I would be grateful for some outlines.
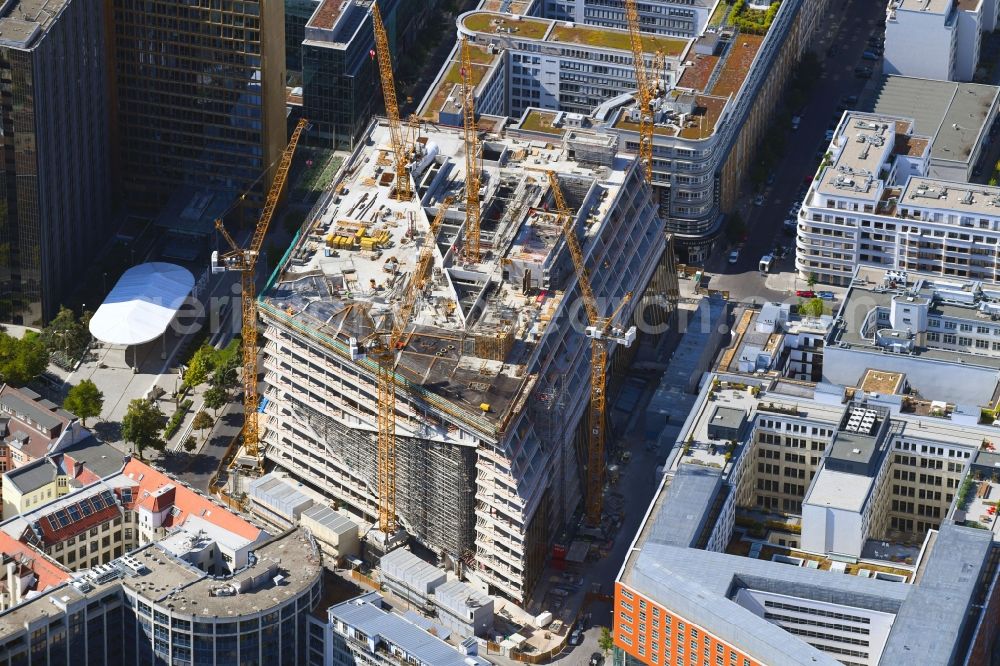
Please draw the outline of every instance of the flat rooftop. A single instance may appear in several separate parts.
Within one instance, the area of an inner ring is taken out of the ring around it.
[[[611,166],[593,169],[568,159],[563,149],[512,137],[485,140],[481,232],[482,262],[470,265],[462,255],[465,215],[459,208],[465,180],[465,146],[462,131],[438,126],[424,126],[420,142],[427,154],[414,169],[420,200],[400,202],[393,195],[392,149],[387,125],[376,123],[362,139],[335,188],[338,193],[301,236],[263,294],[261,308],[266,317],[286,322],[349,357],[349,338],[365,341],[384,317],[399,306],[405,287],[414,275],[432,221],[448,196],[455,198],[430,246],[430,276],[414,306],[405,346],[399,353],[397,372],[423,400],[491,433],[505,419],[533,380],[523,369],[562,301],[562,284],[525,294],[521,285],[524,270],[539,279],[550,267],[565,266],[561,274],[568,277],[570,267],[556,216],[547,212],[549,189],[544,169],[566,175],[577,192],[594,192],[578,219],[604,220],[616,200],[633,159],[613,156]],[[586,234],[596,233],[601,225],[590,225]],[[405,431],[406,419],[396,426]],[[362,361],[374,370],[373,360]]]
[[[458,49],[452,51],[452,59],[445,65],[446,71],[439,79],[429,100],[422,110],[423,118],[436,121],[438,112],[445,111],[459,114],[461,106],[462,65]],[[478,86],[483,80],[504,58],[501,52],[491,52],[487,47],[473,43],[469,43],[470,60],[472,64],[470,80],[473,86]]]
[[[15,0],[9,3],[7,10],[0,18],[0,45],[23,49],[31,47],[37,39],[54,25],[62,11],[70,4],[71,0]]]
[[[199,569],[173,556],[154,543],[130,554],[149,569],[149,574],[123,578],[122,584],[142,596],[162,604],[172,604],[175,612],[223,618],[238,615],[246,609],[271,607],[298,595],[318,581],[322,574],[321,556],[313,547],[302,530],[295,529],[254,547],[256,559],[253,565],[227,578],[212,577]],[[254,577],[256,585],[249,585],[235,595],[220,595],[215,592],[224,584],[245,581]]]
[[[477,10],[462,15],[459,19],[460,26],[471,32],[486,36],[492,35],[519,40],[542,41],[556,44],[575,45],[631,52],[631,44],[628,31],[624,30],[508,14]],[[692,40],[652,35],[643,33],[643,49],[648,53],[659,52],[669,57],[679,56],[687,50]]]
[[[868,368],[857,386],[867,393],[876,393],[884,395],[889,395],[899,393],[904,384],[906,376],[902,373]]]
[[[912,118],[914,122],[914,134],[931,137],[931,155],[933,159],[960,162],[970,161],[975,148],[981,141],[1000,94],[1000,88],[989,85],[944,81],[898,76],[887,76],[882,78],[868,110],[876,114]]]
[[[847,511],[860,512],[866,501],[874,483],[874,477],[830,470],[822,466],[817,473],[802,503],[841,509]]]
[[[914,664],[914,656],[919,655],[918,662],[924,664],[963,663],[967,646],[960,639],[968,640],[969,636],[965,632],[975,615],[970,614],[970,609],[979,601],[976,596],[982,586],[980,580],[983,572],[988,566],[989,554],[993,546],[989,532],[945,523],[939,530],[929,553],[925,553],[920,569],[921,575],[897,615],[882,654],[882,663],[894,665]]]
[[[897,0],[897,8],[906,11],[914,11],[938,14],[944,14],[950,10],[954,0]]]
[[[886,269],[873,266],[859,266],[856,270],[855,277],[844,296],[842,305],[837,314],[840,319],[836,327],[832,329],[827,341],[828,348],[842,342],[857,348],[880,349],[868,335],[862,335],[862,330],[869,321],[869,314],[876,308],[886,310],[890,308],[893,297],[904,292],[899,289],[888,289],[884,287]],[[916,346],[913,351],[915,356],[952,363],[960,362],[972,366],[1000,369],[1000,357],[983,354],[975,354],[956,349],[929,348],[925,346]],[[928,314],[970,319],[986,325],[989,320],[977,319],[977,306],[972,306],[935,301]],[[910,286],[921,280],[940,280],[942,276],[909,271],[908,276]],[[942,381],[946,382],[951,376],[942,374]],[[875,368],[885,373],[885,368]]]
[[[820,194],[866,200],[873,205],[879,200],[882,188],[879,178],[879,170],[893,151],[897,130],[897,119],[858,113],[849,113],[842,121],[831,145],[833,164],[824,170],[816,189]]]
[[[954,211],[960,213],[979,214],[992,217],[1000,217],[1000,187],[993,187],[971,183],[967,184],[921,177],[912,177],[907,180],[898,203],[898,207],[910,209],[917,208]]]
[[[823,664],[834,666],[839,663],[833,656],[820,651],[735,602],[733,598],[740,589],[758,590],[891,614],[897,613],[909,595],[910,585],[869,578],[837,574],[822,570],[658,543],[638,544],[630,556],[635,565],[624,570],[618,581],[637,590],[723,640],[739,646],[757,661],[774,666],[800,666],[804,664]]]
[[[348,6],[354,4],[354,0],[322,0],[310,18],[307,23],[307,27],[322,29],[332,29],[340,17]]]

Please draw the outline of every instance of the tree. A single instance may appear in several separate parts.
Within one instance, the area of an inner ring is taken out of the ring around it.
[[[185,385],[192,387],[198,386],[206,381],[215,367],[218,352],[210,345],[205,343],[194,353],[189,362],[183,378]]]
[[[62,306],[57,314],[41,332],[42,342],[49,352],[61,352],[67,359],[76,360],[82,357],[88,347],[91,338],[88,327],[90,316],[90,312],[84,312],[82,317],[78,320],[73,311]]]
[[[225,390],[220,386],[212,386],[204,392],[204,404],[206,408],[211,409],[216,416],[219,410],[228,402],[228,396]]]
[[[183,447],[185,451],[192,454],[197,447],[197,442],[193,436],[188,436],[184,442]]]
[[[598,645],[605,655],[606,656],[612,649],[614,645],[612,636],[609,627],[602,627],[599,639],[598,640]]]
[[[192,427],[197,430],[202,431],[202,437],[204,437],[204,430],[211,428],[214,424],[214,420],[206,411],[202,410],[195,415],[192,423]]]
[[[0,377],[6,382],[16,385],[25,385],[46,370],[49,360],[49,353],[39,335],[33,332],[29,332],[21,339],[15,338],[5,333],[0,334]]]
[[[225,394],[237,387],[239,383],[239,377],[237,369],[240,360],[238,356],[234,356],[227,364],[216,367],[209,381],[211,387],[221,389]]]
[[[817,281],[816,274],[811,272],[807,278],[807,284],[810,289],[814,287]]]
[[[159,435],[166,415],[150,400],[143,398],[138,398],[130,401],[125,415],[122,420],[122,435],[125,440],[133,444],[140,458],[145,448],[151,448],[162,451],[166,443]]]
[[[92,380],[86,379],[70,389],[63,404],[65,409],[77,415],[85,427],[87,418],[100,416],[103,406],[103,394]]]
[[[818,298],[812,298],[799,304],[799,313],[806,316],[819,317],[825,312],[825,305],[822,299]]]

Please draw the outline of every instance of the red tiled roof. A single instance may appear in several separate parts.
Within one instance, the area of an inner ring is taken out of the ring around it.
[[[219,527],[251,541],[258,539],[261,534],[261,530],[228,509],[218,505],[207,497],[181,485],[177,481],[136,459],[132,459],[126,465],[122,473],[137,483],[138,487],[132,489],[132,505],[126,504],[126,508],[133,509],[137,506],[154,511],[163,510],[172,504],[173,510],[164,524],[169,527],[182,525],[189,516],[197,516]],[[174,485],[174,490],[154,499],[153,494],[165,485]],[[170,502],[164,501],[169,496]]]
[[[70,577],[70,573],[29,546],[15,539],[5,532],[0,531],[0,551],[5,555],[20,559],[38,578],[36,589],[40,591],[67,581]]]
[[[113,519],[121,514],[121,510],[116,504],[93,512],[89,515],[81,515],[80,519],[71,522],[64,527],[58,527],[54,529],[47,518],[51,513],[41,517],[35,524],[41,530],[43,542],[47,545],[58,543],[85,532],[91,528]]]

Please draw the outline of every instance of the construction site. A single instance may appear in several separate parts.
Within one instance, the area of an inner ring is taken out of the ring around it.
[[[262,294],[258,307],[264,323],[264,380],[260,421],[262,455],[268,460],[375,525],[380,514],[378,359],[374,341],[405,311],[405,333],[393,346],[395,394],[394,519],[408,533],[481,588],[523,601],[541,572],[552,538],[580,506],[586,465],[586,413],[591,363],[578,281],[557,210],[548,172],[556,174],[602,310],[609,314],[627,300],[618,317],[628,323],[638,311],[646,323],[663,322],[670,314],[667,293],[672,271],[667,239],[636,158],[619,154],[616,140],[606,135],[571,131],[559,143],[542,143],[504,130],[501,118],[479,118],[479,180],[478,259],[469,255],[467,139],[461,130],[424,124],[410,129],[410,200],[399,197],[390,123],[375,121],[350,159],[330,201],[315,212]],[[612,369],[628,360],[612,350]]]

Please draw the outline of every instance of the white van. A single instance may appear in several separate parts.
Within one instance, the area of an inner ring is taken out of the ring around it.
[[[770,272],[772,268],[774,262],[774,258],[772,254],[768,254],[761,257],[759,264],[759,270],[762,274]]]

